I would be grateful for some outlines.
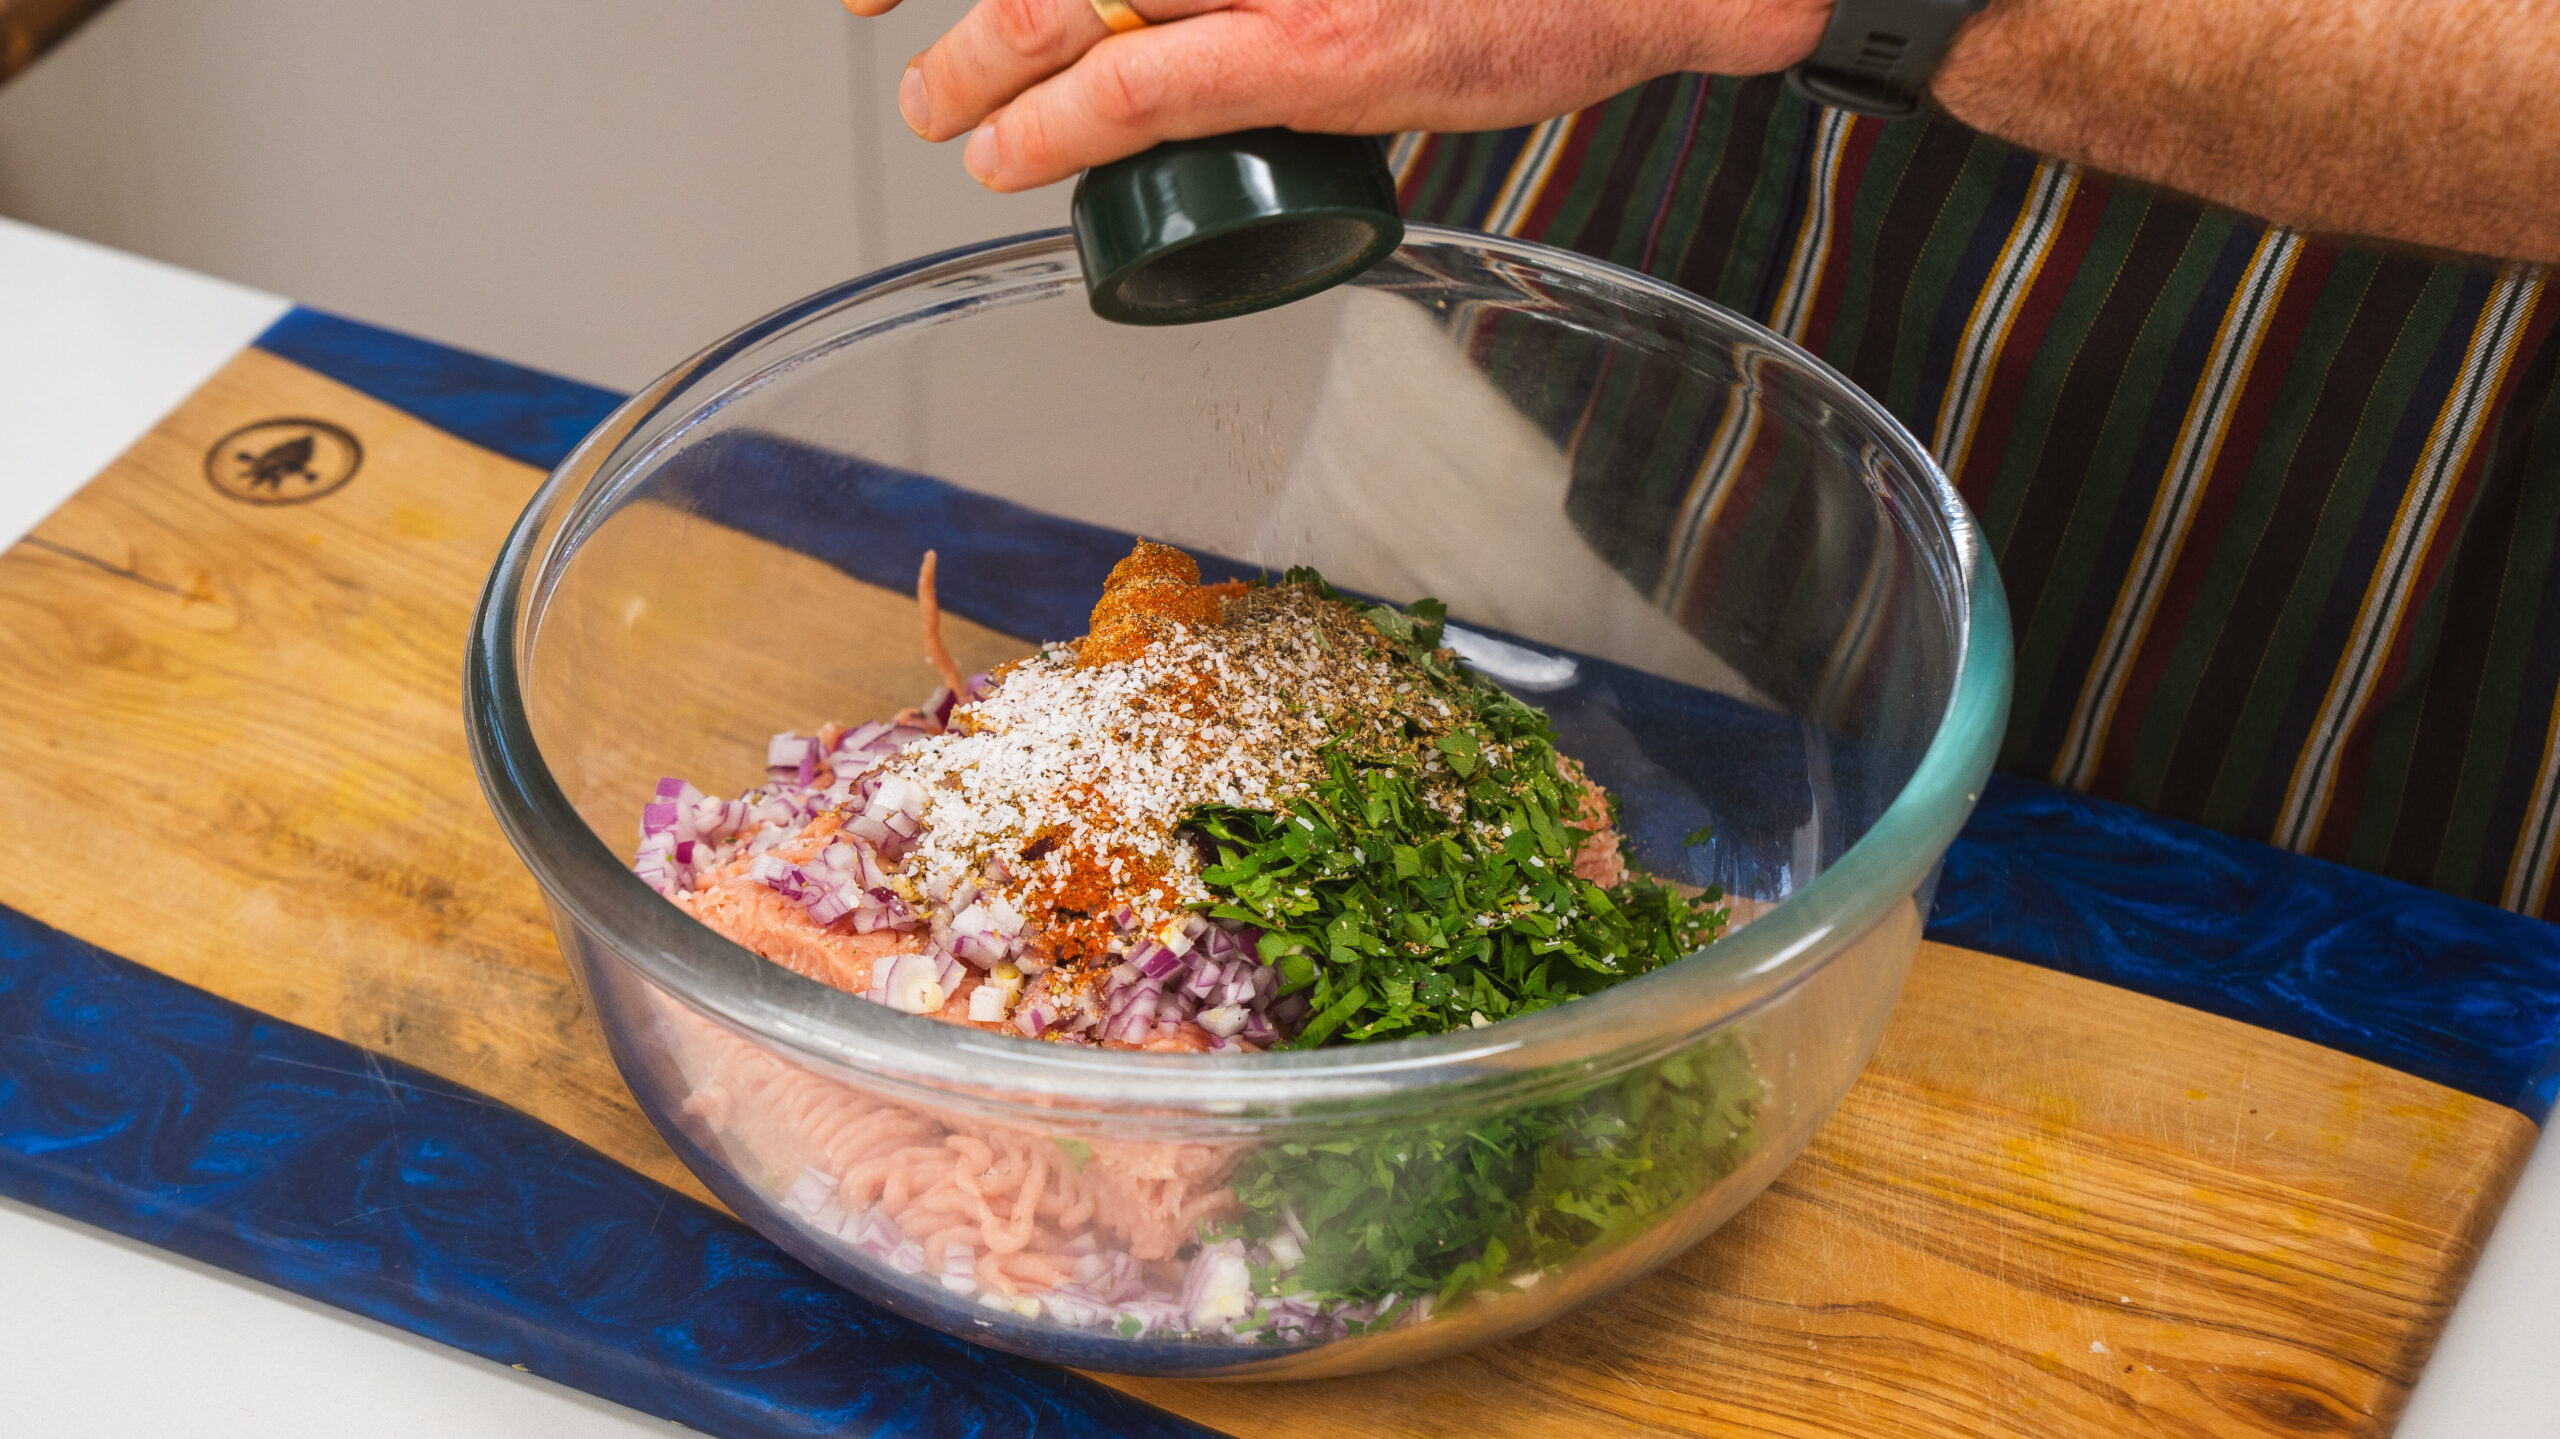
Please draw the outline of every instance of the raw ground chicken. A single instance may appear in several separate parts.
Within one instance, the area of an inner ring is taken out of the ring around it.
[[[1113,570],[1086,637],[977,678],[963,677],[940,644],[931,555],[918,584],[927,648],[946,682],[924,705],[884,722],[775,737],[765,784],[732,801],[668,780],[647,812],[636,870],[677,905],[738,944],[803,976],[906,1011],[1033,1040],[1167,1051],[1257,1052],[1305,1023],[1244,927],[1205,919],[1200,856],[1180,817],[1204,802],[1283,809],[1330,737],[1412,745],[1408,732],[1451,723],[1450,709],[1365,648],[1358,616],[1299,587],[1202,586],[1187,555],[1144,542]],[[1081,1141],[893,1103],[789,1063],[670,1002],[663,1007],[694,1121],[801,1218],[892,1267],[1019,1314],[1122,1332],[1231,1330],[1257,1316],[1304,1337],[1329,1337],[1372,1316],[1338,1309],[1316,1315],[1251,1294],[1245,1276],[1274,1255],[1194,1239],[1236,1207],[1226,1183],[1240,1147]],[[1577,875],[1608,887],[1625,874],[1605,795],[1565,759],[1590,836],[1573,858]]]

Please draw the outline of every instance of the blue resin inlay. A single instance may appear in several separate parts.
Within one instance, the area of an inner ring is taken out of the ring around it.
[[[1208,1436],[1211,1432],[1063,1371],[978,1348],[887,1313],[833,1286],[742,1225],[511,1109],[383,1057],[205,994],[0,907],[0,1192],[729,1439],[793,1436]]]
[[[625,398],[612,391],[299,306],[278,320],[254,342],[256,347],[298,363],[468,441],[529,465],[549,471]]]
[[[2028,780],[1995,774],[1967,827],[1948,853],[1927,935],[1930,939],[2053,967],[2321,1044],[2516,1108],[2540,1123],[2560,1090],[2560,926]]]

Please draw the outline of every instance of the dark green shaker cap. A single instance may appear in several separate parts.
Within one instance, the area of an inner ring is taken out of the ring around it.
[[[1145,325],[1181,324],[1230,317],[1285,304],[1345,281],[1390,254],[1404,236],[1392,178],[1379,142],[1371,138],[1265,129],[1168,143],[1086,172],[1072,197],[1072,226],[1094,312],[1109,321]]]

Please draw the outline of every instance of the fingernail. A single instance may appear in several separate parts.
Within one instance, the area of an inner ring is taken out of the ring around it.
[[[991,185],[997,173],[1000,159],[999,143],[994,122],[990,121],[978,127],[972,134],[964,152],[964,165],[971,175],[983,185]]]
[[[925,80],[919,68],[910,65],[904,72],[898,91],[898,105],[904,120],[917,135],[926,136],[930,120],[930,104]]]

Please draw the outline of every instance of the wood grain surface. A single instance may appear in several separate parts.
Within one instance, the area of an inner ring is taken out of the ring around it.
[[[1812,1147],[1737,1221],[1661,1273],[1536,1333],[1468,1355],[1390,1374],[1282,1386],[1108,1381],[1238,1435],[2283,1435],[2387,1433],[2534,1135],[2514,1111],[2315,1046],[2054,972],[1928,944],[1874,1065]],[[459,708],[463,627],[492,554],[539,477],[270,355],[248,352],[0,563],[0,902],[228,998],[405,1059],[516,1105],[651,1175],[701,1196],[624,1094],[557,955],[537,894],[487,816],[466,758]],[[322,417],[361,437],[365,461],[350,484],[306,505],[246,505],[207,483],[206,451],[237,426],[276,416]],[[905,597],[877,591],[847,633],[872,636],[876,695],[829,691],[832,714],[884,710],[929,686]],[[773,584],[814,562],[724,534]],[[963,627],[954,644],[969,665],[1018,651],[1007,637]]]

